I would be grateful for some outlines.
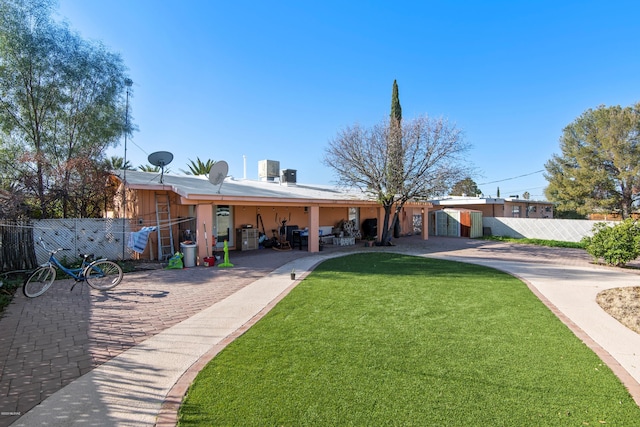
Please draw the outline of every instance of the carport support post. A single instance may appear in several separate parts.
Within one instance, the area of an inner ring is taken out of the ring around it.
[[[421,213],[422,219],[421,221],[422,225],[421,236],[423,240],[428,240],[428,232],[429,228],[428,219],[429,217],[428,212],[428,208],[424,207],[426,208],[422,208]]]
[[[212,236],[214,228],[212,223],[213,219],[213,205],[209,204],[198,204],[196,208],[197,229],[196,238],[198,256],[199,260],[203,260],[207,255],[207,249],[211,255],[211,248],[207,248],[207,244],[211,245],[213,241],[213,236]],[[207,242],[205,242],[204,233],[206,227],[207,233]]]
[[[383,207],[379,206],[376,208],[377,216],[377,242],[382,242],[383,230],[383,225],[385,212]]]
[[[308,247],[308,251],[314,253],[319,251],[319,206],[315,205],[311,205],[309,209],[309,224]]]

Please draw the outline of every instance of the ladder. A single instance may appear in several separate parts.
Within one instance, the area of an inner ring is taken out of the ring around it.
[[[174,246],[170,209],[169,194],[159,194],[155,194],[156,213],[158,236],[158,260],[165,260],[174,255],[175,251]]]

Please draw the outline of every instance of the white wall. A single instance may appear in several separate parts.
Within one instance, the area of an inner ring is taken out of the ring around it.
[[[604,222],[612,225],[617,223],[612,221],[598,221],[566,219],[546,219],[524,218],[494,217],[483,217],[483,227],[490,227],[492,236],[501,236],[519,238],[530,238],[574,242],[579,242],[584,236],[592,236],[592,230],[595,223]]]

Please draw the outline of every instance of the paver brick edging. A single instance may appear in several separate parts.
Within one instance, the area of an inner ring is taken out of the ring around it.
[[[545,306],[561,321],[588,347],[607,365],[626,387],[636,404],[640,407],[640,383],[633,378],[628,372],[612,355],[596,342],[581,328],[576,324],[560,310],[549,300],[532,284],[527,280],[515,274],[507,272],[525,283],[528,287]]]
[[[231,334],[226,337],[216,344],[184,372],[168,393],[160,409],[156,423],[156,427],[171,427],[177,425],[178,417],[178,412],[184,398],[189,388],[201,370],[228,345],[247,331],[260,320],[285,297],[289,294],[308,273],[304,272],[300,277],[247,322]]]

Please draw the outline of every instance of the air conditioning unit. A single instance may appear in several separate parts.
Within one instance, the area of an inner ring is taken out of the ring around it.
[[[279,161],[267,160],[260,160],[258,167],[258,175],[261,180],[265,181],[273,181],[274,179],[279,177],[280,165]]]
[[[297,180],[297,170],[291,169],[284,169],[281,171],[281,175],[280,179],[281,183],[294,184],[296,184]]]

